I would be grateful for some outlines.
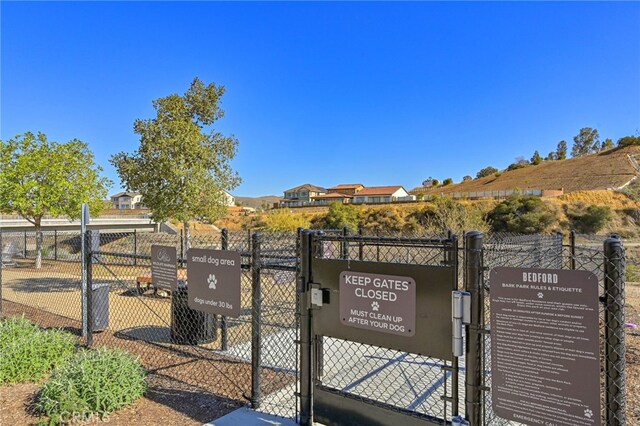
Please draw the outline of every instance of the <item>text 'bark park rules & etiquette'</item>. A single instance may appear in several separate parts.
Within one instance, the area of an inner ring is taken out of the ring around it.
[[[416,283],[412,277],[395,276],[348,271],[343,271],[340,275],[340,319],[342,324],[353,327],[406,336],[413,336],[415,332],[416,302]]]

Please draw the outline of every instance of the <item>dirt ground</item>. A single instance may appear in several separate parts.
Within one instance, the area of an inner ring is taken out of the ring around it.
[[[625,320],[627,323],[636,324],[638,328],[626,327],[626,372],[627,418],[629,425],[640,425],[640,283],[627,284],[626,291],[626,301]]]

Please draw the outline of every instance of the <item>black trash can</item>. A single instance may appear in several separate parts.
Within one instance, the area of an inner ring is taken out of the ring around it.
[[[184,286],[179,286],[172,294],[171,323],[171,339],[172,343],[194,345],[209,343],[217,339],[217,326],[216,315],[202,312],[191,309],[188,305],[188,299],[187,288]]]
[[[109,295],[110,285],[107,283],[97,283],[92,285],[92,297],[93,325],[93,332],[102,331],[108,328],[109,324]]]

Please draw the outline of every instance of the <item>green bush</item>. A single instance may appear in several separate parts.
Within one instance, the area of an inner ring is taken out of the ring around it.
[[[76,342],[75,337],[70,333],[57,329],[43,330],[23,317],[13,317],[0,321],[0,384],[7,383],[15,383],[41,380],[51,369],[59,365],[74,353]]]
[[[571,227],[578,232],[587,234],[596,233],[602,229],[612,218],[612,213],[610,207],[606,206],[601,206],[591,205],[586,207],[584,203],[579,203],[572,206],[566,206],[566,214],[570,222]]]
[[[139,399],[146,392],[146,375],[138,360],[125,351],[113,349],[102,348],[97,350],[82,350],[64,364],[55,369],[51,377],[45,385],[36,404],[36,410],[41,414],[49,417],[49,423],[56,424],[70,421],[86,419],[96,416],[103,417]]]
[[[495,232],[509,232],[530,234],[543,232],[558,220],[556,212],[547,205],[538,196],[526,196],[514,195],[499,204],[489,212],[488,219],[491,224],[491,229]]]
[[[329,210],[325,218],[326,227],[330,229],[337,229],[347,227],[353,232],[358,231],[359,217],[359,210],[356,206],[336,202],[329,205]]]
[[[273,210],[263,217],[263,221],[267,229],[274,231],[295,231],[299,228],[309,228],[311,221],[304,214],[296,214],[287,209],[276,209],[278,210]]]

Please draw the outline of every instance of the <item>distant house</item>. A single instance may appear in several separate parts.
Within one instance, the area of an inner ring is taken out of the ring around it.
[[[121,210],[126,209],[140,209],[145,207],[142,201],[142,195],[137,192],[121,192],[110,197],[113,208]]]
[[[327,189],[329,193],[336,193],[348,195],[353,196],[365,187],[361,184],[341,184]]]
[[[280,204],[283,207],[297,207],[311,204],[312,198],[327,193],[327,189],[310,184],[304,184],[297,187],[284,191],[284,198]]]
[[[328,193],[319,195],[312,197],[313,205],[328,205],[335,202],[345,203],[349,203],[353,197],[350,195],[334,192],[330,192]]]
[[[232,207],[230,206],[235,206],[235,197],[232,196],[232,195],[225,191],[223,191],[224,195],[225,199],[224,197],[225,206]]]
[[[381,187],[370,187],[364,188],[357,192],[357,194],[353,196],[353,203],[359,204],[368,203],[390,203],[396,201],[415,201],[415,196],[411,195],[401,186],[383,186]]]

